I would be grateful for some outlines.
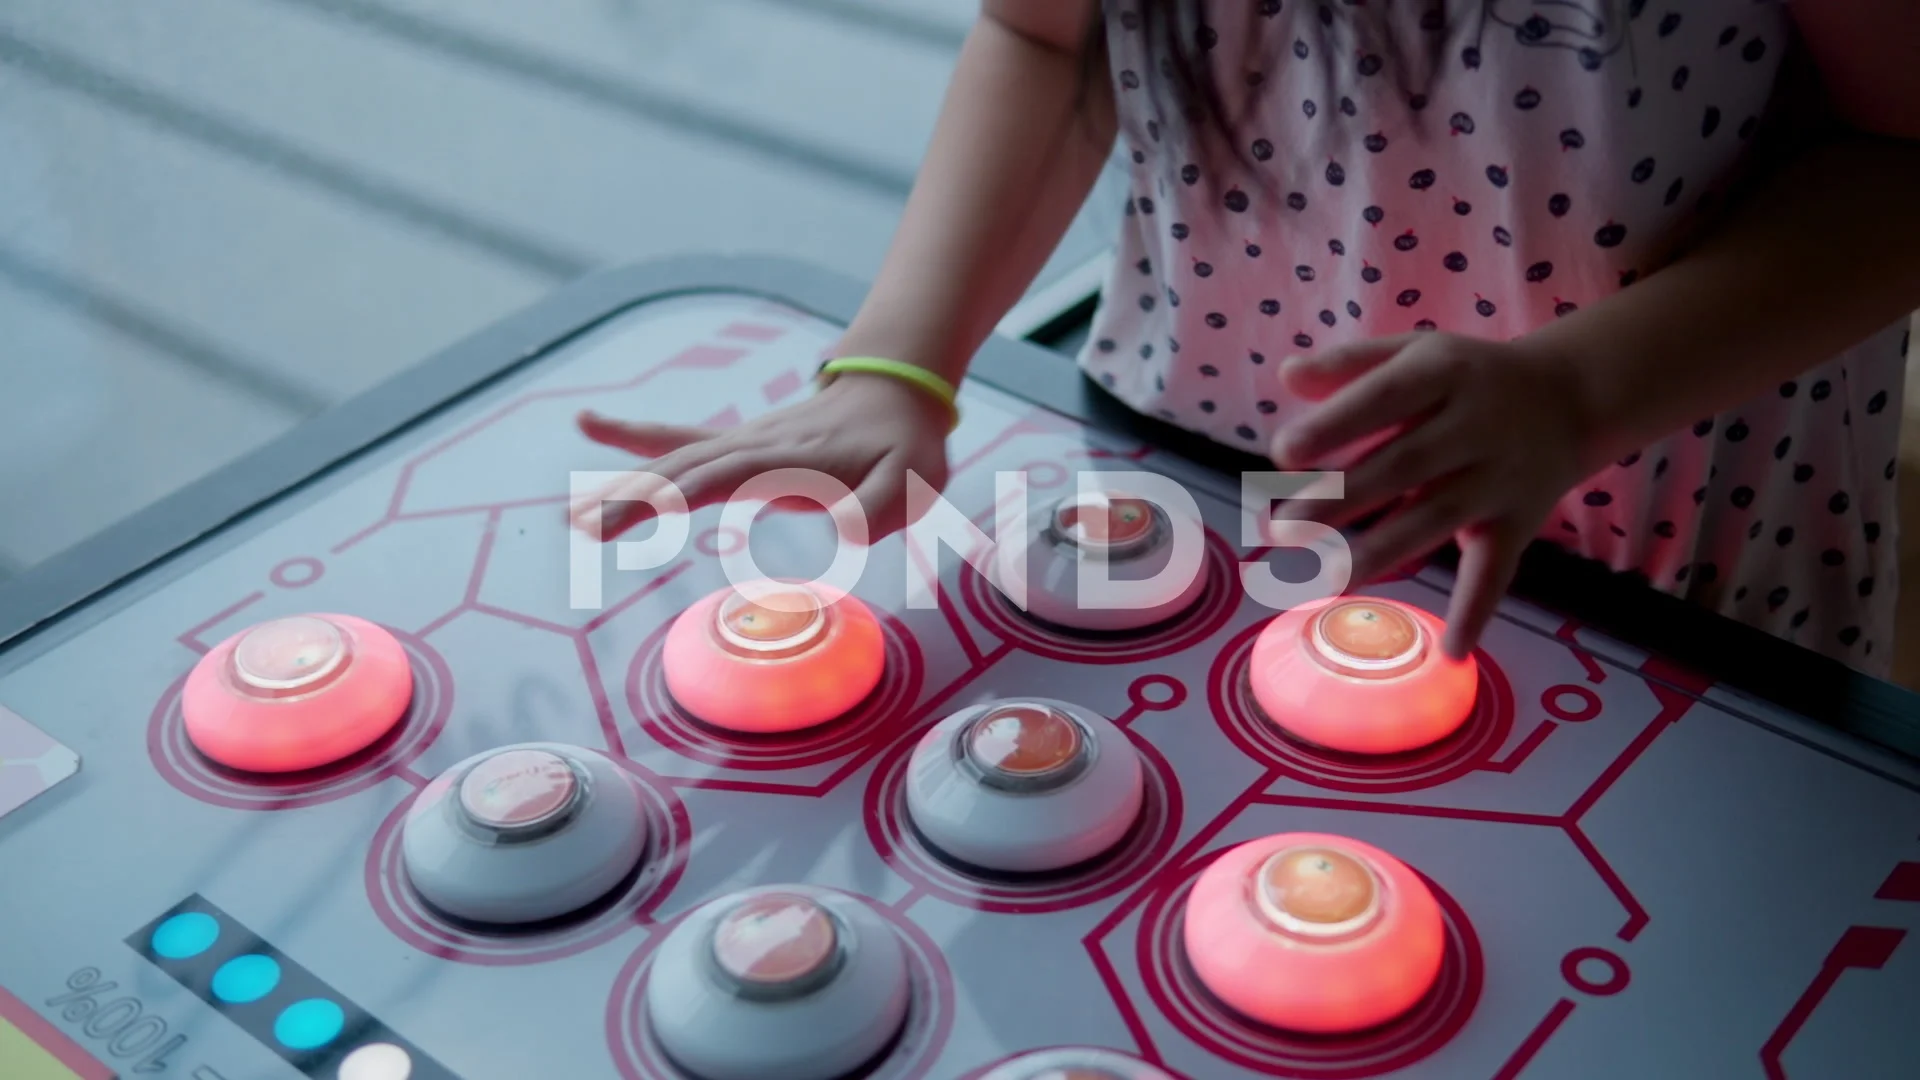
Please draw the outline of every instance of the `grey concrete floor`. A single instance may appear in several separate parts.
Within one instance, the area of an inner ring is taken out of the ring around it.
[[[0,576],[18,572],[590,269],[679,252],[764,252],[798,257],[865,278],[875,270],[915,172],[958,48],[977,7],[974,0],[46,0],[0,0]],[[1096,255],[1117,225],[1118,196],[1107,193],[1076,225],[1039,286]]]

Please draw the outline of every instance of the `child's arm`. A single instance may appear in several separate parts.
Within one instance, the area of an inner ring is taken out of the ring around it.
[[[1346,500],[1331,516],[1336,523],[1406,496],[1400,507],[1353,544],[1354,574],[1366,577],[1407,563],[1454,537],[1462,552],[1446,647],[1456,656],[1470,650],[1548,512],[1572,486],[1614,460],[1696,420],[1763,393],[1901,317],[1920,302],[1920,74],[1909,49],[1920,32],[1920,9],[1883,0],[1795,5],[1837,113],[1821,137],[1765,176],[1762,186],[1702,242],[1647,279],[1508,344],[1431,333],[1361,343],[1287,361],[1281,371],[1291,390],[1324,403],[1277,436],[1273,451],[1283,468],[1305,468],[1374,433],[1401,428],[1346,474]]]
[[[1597,467],[1701,418],[1762,393],[1884,328],[1920,305],[1920,71],[1913,49],[1920,45],[1920,9],[1876,0],[1795,5],[1796,15],[1828,96],[1825,129],[1798,147],[1724,224],[1676,262],[1632,288],[1530,335],[1539,347],[1570,357],[1580,379],[1590,463]],[[1807,95],[1817,99],[1820,87],[1808,71]],[[1865,9],[1885,8],[1873,21]]]
[[[885,356],[920,364],[957,383],[972,355],[1031,282],[1083,204],[1111,149],[1116,132],[1110,81],[1102,64],[1081,95],[1081,54],[1096,7],[1092,0],[985,0],[981,17],[963,51],[899,230],[865,303],[842,340],[842,353]]]
[[[1108,74],[1098,69],[1081,99],[1081,54],[1098,7],[1093,0],[988,0],[961,53],[928,153],[877,281],[836,351],[843,356],[877,356],[922,366],[957,385],[972,356],[1044,264],[1087,196],[1111,149],[1116,129]],[[719,432],[582,415],[581,428],[591,439],[655,458],[649,472],[679,487],[690,509],[723,501],[746,479],[774,468],[801,468],[825,472],[853,490],[875,538],[904,526],[907,472],[938,488],[946,482],[944,445],[949,414],[930,393],[890,376],[848,373],[809,398],[740,428]],[[654,514],[645,501],[662,481],[642,478],[624,482],[575,508],[575,522],[610,539]],[[601,503],[619,503],[601,521]]]

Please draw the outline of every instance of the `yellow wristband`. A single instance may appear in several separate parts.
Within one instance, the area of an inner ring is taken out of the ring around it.
[[[952,427],[957,428],[960,418],[956,400],[957,393],[953,385],[936,373],[917,365],[880,357],[842,357],[829,360],[820,367],[818,377],[822,386],[838,375],[847,372],[881,375],[894,378],[914,386],[934,396],[946,407],[952,417]]]

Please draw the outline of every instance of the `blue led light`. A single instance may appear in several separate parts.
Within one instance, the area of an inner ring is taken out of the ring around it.
[[[294,1003],[281,1012],[274,1024],[274,1036],[286,1047],[296,1050],[311,1050],[324,1046],[340,1035],[345,1019],[342,1008],[331,1000],[311,998]]]
[[[155,929],[150,942],[153,953],[166,959],[183,960],[199,955],[212,946],[219,936],[220,928],[218,921],[210,915],[198,912],[188,912],[169,917]]]
[[[221,1001],[231,1004],[243,1004],[257,1001],[272,991],[280,983],[281,967],[272,957],[258,954],[247,954],[228,960],[215,972],[211,986],[213,994]]]

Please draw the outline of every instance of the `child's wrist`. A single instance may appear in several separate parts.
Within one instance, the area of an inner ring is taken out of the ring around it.
[[[1558,335],[1537,333],[1520,338],[1515,343],[1529,360],[1547,373],[1552,395],[1559,399],[1542,403],[1560,412],[1583,475],[1590,475],[1639,448],[1632,413],[1621,400],[1619,383],[1604,356],[1597,356],[1576,341],[1560,339]]]
[[[950,429],[958,426],[957,388],[938,373],[911,363],[875,356],[840,356],[824,362],[818,370],[817,381],[822,392],[843,381],[882,387],[897,392],[918,407],[927,409]]]

